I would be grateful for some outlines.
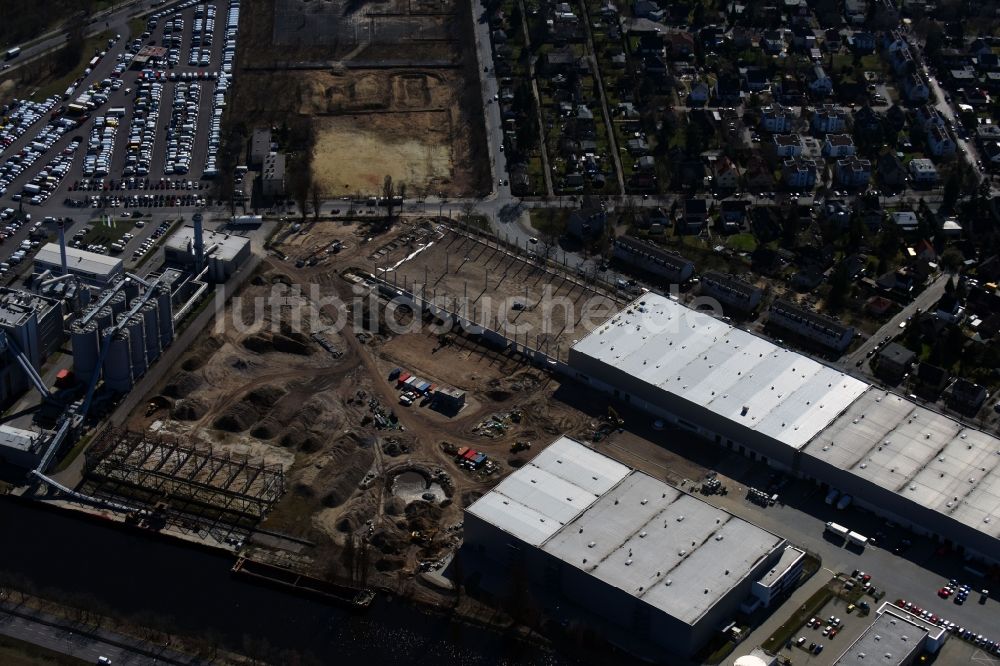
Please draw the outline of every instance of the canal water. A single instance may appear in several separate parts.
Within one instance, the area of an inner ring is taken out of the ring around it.
[[[142,623],[151,616],[165,620],[181,633],[218,635],[223,644],[240,651],[247,637],[266,640],[273,650],[293,649],[325,663],[345,663],[349,658],[364,659],[371,664],[458,664],[467,665],[492,664],[560,666],[571,661],[488,630],[455,623],[444,616],[424,613],[409,604],[380,595],[369,611],[361,614],[231,577],[233,558],[111,527],[63,513],[0,498],[0,532],[3,536],[0,552],[0,571],[29,581],[43,597],[86,599]]]

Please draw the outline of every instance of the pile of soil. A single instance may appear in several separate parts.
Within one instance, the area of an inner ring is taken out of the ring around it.
[[[244,401],[242,401],[228,407],[223,413],[214,420],[213,427],[217,429],[229,432],[236,433],[244,432],[255,423],[259,415],[257,410],[251,405]]]
[[[208,337],[203,340],[201,344],[189,354],[182,363],[181,368],[187,371],[192,372],[201,368],[223,344],[220,340],[214,337]]]
[[[476,491],[467,491],[461,495],[462,508],[466,508],[470,506],[476,501],[483,496],[483,493]]]
[[[257,439],[266,440],[272,439],[282,431],[281,424],[271,417],[267,417],[257,422],[250,431],[250,434]]]
[[[402,515],[404,513],[406,505],[405,501],[401,498],[397,497],[392,497],[385,503],[384,508],[385,512],[389,515],[396,516]]]
[[[184,421],[196,421],[204,417],[207,411],[207,407],[204,402],[196,398],[178,400],[171,412],[171,417],[177,420]]]
[[[442,511],[438,506],[424,501],[419,500],[410,503],[406,508],[404,512],[408,521],[408,526],[410,530],[416,530],[425,531],[435,529],[440,523]]]
[[[275,334],[259,333],[246,337],[242,343],[245,348],[256,353],[263,354],[278,352],[304,356],[312,355],[314,349],[309,340],[300,334]]]
[[[348,438],[342,438],[333,444],[330,450],[330,457],[327,467],[331,472],[317,477],[324,480],[317,492],[322,494],[324,506],[331,507],[340,506],[356,493],[359,485],[371,467],[374,460],[374,453],[370,447],[359,446],[358,442]]]
[[[201,387],[203,383],[202,379],[198,376],[188,371],[181,370],[175,374],[165,386],[163,390],[163,395],[173,398],[183,398],[189,395]]]

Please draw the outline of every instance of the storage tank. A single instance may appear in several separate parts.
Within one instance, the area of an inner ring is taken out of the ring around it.
[[[159,327],[157,313],[157,306],[155,302],[147,302],[142,308],[138,315],[142,317],[144,323],[143,327],[145,336],[145,345],[146,351],[147,367],[152,365],[159,356],[161,351],[159,333]]]
[[[133,300],[137,298],[141,291],[141,285],[135,280],[126,276],[123,288],[124,290],[128,307],[131,307]]]
[[[110,306],[105,306],[99,310],[96,316],[92,320],[96,322],[100,330],[102,330],[111,326],[113,322],[114,313]]]
[[[103,365],[103,374],[105,385],[108,389],[123,393],[128,392],[132,387],[131,356],[129,337],[127,330],[120,330],[112,336]],[[110,333],[113,329],[106,329],[103,335]]]
[[[124,290],[120,290],[112,297],[109,303],[114,316],[116,317],[126,310],[126,297]]]
[[[172,311],[172,301],[169,287],[161,284],[155,297],[158,309],[157,313],[160,338],[160,346],[161,350],[166,349],[172,341],[174,333]]]
[[[71,327],[71,338],[74,373],[80,380],[85,382],[89,381],[96,369],[99,361],[100,345],[99,328],[94,321],[84,325],[77,323]]]
[[[124,322],[122,328],[128,332],[130,347],[131,369],[133,382],[135,382],[144,375],[147,369],[145,342],[144,320],[139,316],[128,318],[123,316],[119,318],[119,322]]]

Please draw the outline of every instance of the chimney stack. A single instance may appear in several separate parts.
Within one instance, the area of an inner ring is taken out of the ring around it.
[[[68,267],[65,237],[65,221],[61,219],[58,223],[59,235],[59,241],[62,275],[68,275]]]
[[[200,213],[193,214],[194,238],[195,264],[196,273],[203,268],[203,251],[204,246],[203,239],[203,228],[202,224],[203,218]]]

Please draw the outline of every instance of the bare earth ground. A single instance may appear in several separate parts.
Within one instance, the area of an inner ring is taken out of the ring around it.
[[[314,179],[325,196],[378,193],[387,174],[397,183],[405,183],[411,197],[442,193],[448,196],[466,196],[486,193],[489,183],[478,70],[472,39],[470,8],[461,2],[443,1],[426,8],[418,3],[364,4],[345,12],[346,2],[303,3],[299,0],[250,0],[241,15],[240,67],[227,117],[230,125],[249,129],[262,126],[280,127],[291,118],[301,117],[311,124],[315,141],[311,152]],[[289,38],[289,25],[306,25]],[[336,25],[336,36],[318,25]],[[396,12],[366,17],[367,12]],[[282,15],[276,26],[275,11]]]

